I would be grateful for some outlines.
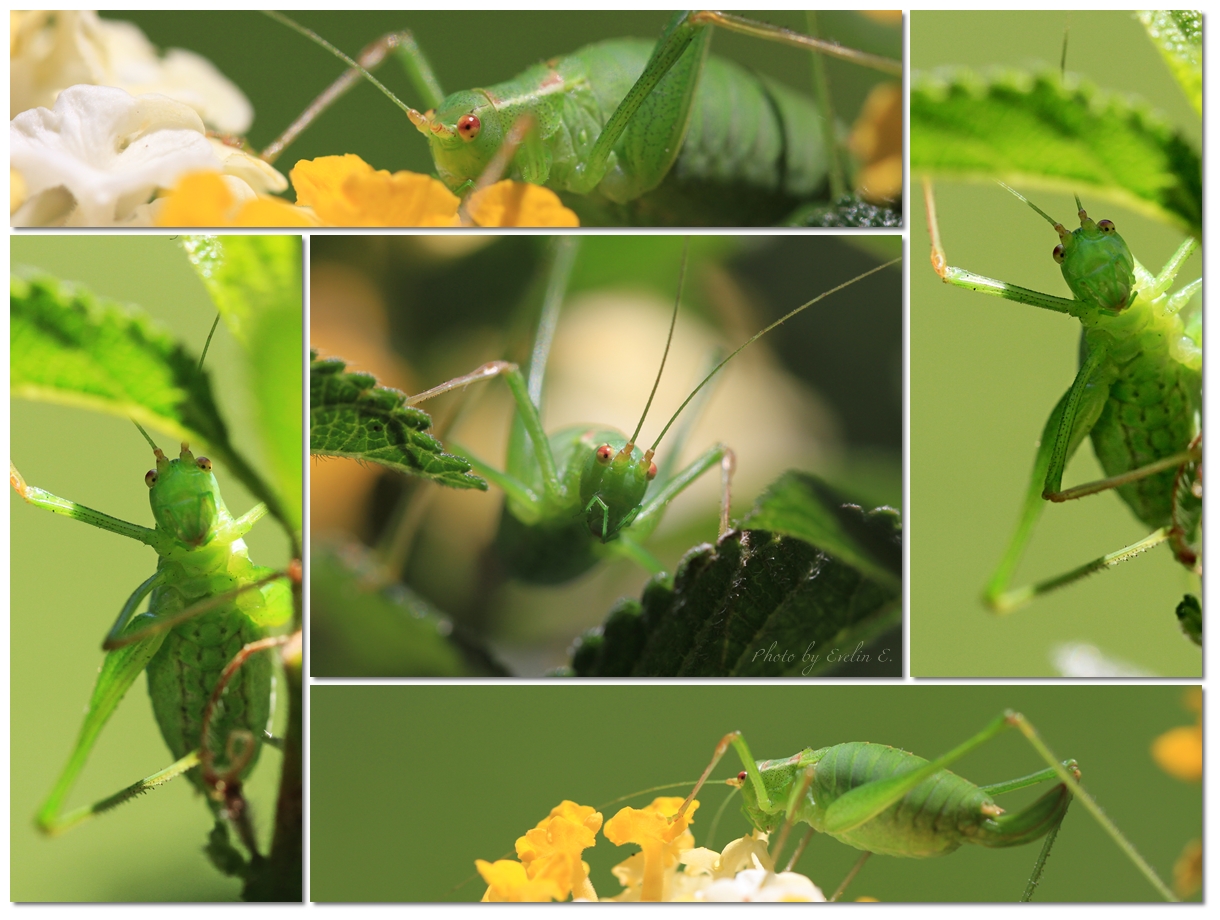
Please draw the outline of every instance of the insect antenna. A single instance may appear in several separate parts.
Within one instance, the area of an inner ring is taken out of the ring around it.
[[[653,387],[636,428],[624,449],[629,455],[633,448],[656,393],[671,345],[683,288],[687,265],[690,240],[688,236],[684,244],[676,296],[667,339],[660,366]]]
[[[268,10],[266,15],[297,32],[331,53],[361,75],[376,87],[411,118],[413,112],[417,117],[419,113],[403,102],[390,90],[363,66],[321,36],[282,13]]]
[[[197,368],[198,371],[202,371],[203,365],[213,337],[220,320],[220,314],[219,311],[212,325],[204,345]]]
[[[160,449],[146,431],[139,423],[132,419],[132,422],[153,449],[155,453],[160,453]]]
[[[1039,207],[1022,194],[1003,182],[997,183],[1003,188],[1025,203],[1057,229],[1062,229],[1061,223],[1050,216]],[[1078,209],[1082,208],[1078,195],[1076,198]]]
[[[733,358],[748,346],[767,333],[821,300],[882,270],[901,262],[901,256],[875,267],[817,296],[786,314],[757,333],[724,358],[692,391],[669,420],[647,452],[653,453],[665,435],[681,413],[703,387]]]

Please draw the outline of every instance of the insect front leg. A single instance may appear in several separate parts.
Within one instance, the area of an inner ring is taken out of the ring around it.
[[[474,382],[497,376],[503,376],[516,403],[520,417],[533,445],[534,455],[541,471],[547,501],[558,504],[563,496],[563,489],[560,483],[554,458],[537,410],[530,398],[528,387],[517,365],[506,361],[492,361],[472,372],[441,384],[424,392],[408,398],[407,403],[412,405],[449,391],[465,387]],[[484,463],[469,458],[477,471],[502,487],[508,493],[530,505],[537,505],[538,499],[526,486],[507,474],[490,468]]]
[[[717,444],[706,451],[667,482],[656,494],[645,501],[630,528],[631,532],[647,535],[656,526],[663,511],[673,499],[701,476],[718,465],[721,471],[721,496],[720,537],[730,530],[729,516],[731,497],[731,481],[736,464],[735,453],[724,444]]]
[[[1017,527],[1003,556],[985,589],[984,600],[996,613],[1006,614],[1023,606],[1038,596],[1077,581],[1090,574],[1119,564],[1170,538],[1173,527],[1163,527],[1141,540],[1091,561],[1066,573],[1020,588],[1010,588],[1015,570],[1032,536],[1033,529],[1048,500],[1061,500],[1060,485],[1064,466],[1096,421],[1104,406],[1108,390],[1091,379],[1093,372],[1104,358],[1104,353],[1094,352],[1080,369],[1072,386],[1053,410],[1044,428]]]

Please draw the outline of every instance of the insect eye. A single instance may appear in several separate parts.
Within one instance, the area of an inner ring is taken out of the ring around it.
[[[199,469],[206,472],[210,472],[212,468],[212,464],[209,458],[201,456],[196,459],[196,463]]]
[[[468,114],[462,116],[457,123],[457,133],[465,140],[470,141],[477,137],[481,127],[481,123],[478,117],[472,114]]]
[[[1103,219],[1098,224],[1099,229],[1106,233],[1111,233],[1115,231],[1115,226],[1113,222],[1107,219]]]
[[[646,475],[647,480],[652,481],[657,475],[658,471],[655,462],[651,462],[648,471]]]
[[[746,771],[740,771],[737,777],[738,781],[743,781],[747,778],[748,774]]]
[[[1055,261],[1061,264],[1063,263],[1065,254],[1064,247],[1061,245],[1057,245],[1054,249],[1052,254]]]
[[[613,448],[608,444],[604,444],[597,449],[596,454],[598,462],[605,464],[610,463],[614,456]]]
[[[154,486],[158,478],[158,474],[156,470],[149,470],[145,476],[146,485],[150,488]]]

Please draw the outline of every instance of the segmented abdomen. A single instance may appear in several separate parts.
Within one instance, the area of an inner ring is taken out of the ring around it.
[[[244,645],[262,638],[265,632],[232,602],[192,619],[171,630],[147,669],[148,685],[156,719],[166,742],[176,760],[200,746],[204,712],[222,671]],[[266,652],[249,657],[228,683],[227,689],[212,717],[210,747],[219,766],[228,763],[225,747],[231,731],[242,728],[251,732],[258,747],[268,724],[271,692],[271,663]],[[203,789],[198,769],[188,774],[196,785]],[[253,769],[259,748],[244,771]]]
[[[1196,433],[1195,399],[1191,394],[1200,392],[1199,374],[1167,356],[1163,347],[1138,352],[1124,363],[1114,365],[1118,375],[1111,387],[1109,397],[1091,433],[1095,452],[1107,476],[1115,476],[1187,449]],[[1154,528],[1171,524],[1175,468],[1117,488],[1118,493],[1141,521]]]
[[[835,835],[837,839],[856,848],[884,855],[921,858],[943,855],[952,852],[969,839],[984,819],[979,807],[993,801],[978,786],[947,770],[940,770],[918,785],[901,800],[854,830]],[[862,742],[850,742],[829,747],[817,763],[813,788],[813,800],[824,808],[846,792],[871,781],[890,778],[924,766],[928,761],[921,757],[886,745]]]

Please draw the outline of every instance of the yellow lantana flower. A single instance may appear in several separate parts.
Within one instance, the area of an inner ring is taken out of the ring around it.
[[[460,202],[441,182],[428,176],[407,172],[390,173],[385,170],[375,170],[355,154],[348,154],[299,161],[289,174],[297,195],[297,203],[312,208],[322,221],[333,226],[461,226],[457,213]]]
[[[534,828],[516,841],[516,852],[530,878],[547,877],[556,880],[561,890],[560,900],[566,897],[569,892],[576,898],[596,901],[597,895],[588,878],[588,867],[581,859],[582,850],[595,845],[595,835],[602,825],[604,816],[590,807],[565,800]]]
[[[1202,710],[1202,694],[1200,688],[1190,688],[1184,699],[1185,706],[1198,714],[1198,720],[1195,725],[1174,728],[1159,736],[1153,743],[1152,754],[1159,766],[1172,776],[1185,781],[1201,781],[1203,770]]]
[[[482,899],[485,902],[532,902],[560,900],[564,897],[557,882],[551,878],[529,879],[525,868],[521,863],[511,860],[498,860],[493,863],[476,859],[476,869],[489,886]]]
[[[680,797],[659,797],[644,809],[624,808],[606,823],[603,832],[607,839],[616,845],[635,843],[642,847],[643,867],[640,901],[658,901],[662,899],[664,871],[678,863],[681,851],[693,848],[693,837],[687,830],[699,803],[693,800],[684,815],[674,818],[684,799]]]
[[[157,202],[156,224],[166,227],[295,227],[317,226],[319,222],[307,211],[275,197],[264,195],[249,196],[250,189],[242,183],[213,171],[202,171],[185,175],[164,198]],[[239,194],[235,189],[242,189],[246,194]]]

